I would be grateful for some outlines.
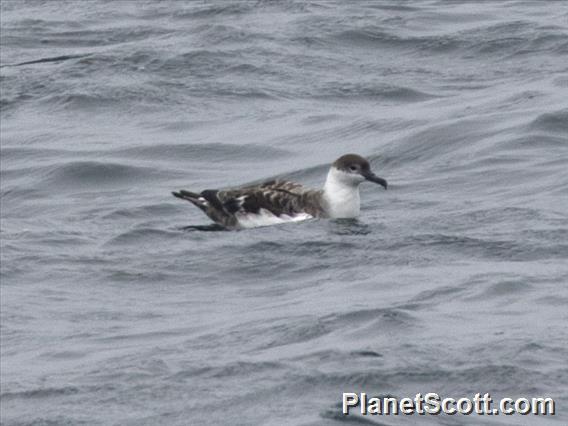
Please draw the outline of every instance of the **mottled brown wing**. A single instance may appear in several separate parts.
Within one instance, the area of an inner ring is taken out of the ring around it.
[[[258,189],[267,190],[277,190],[286,191],[298,194],[301,194],[310,191],[299,183],[281,180],[270,180],[260,184],[248,186],[236,189],[233,189],[233,191],[239,191],[260,190]]]
[[[262,208],[269,211],[274,215],[279,216],[284,215],[293,216],[299,213],[308,213],[315,216],[316,205],[309,202],[317,192],[308,190],[300,184],[292,182],[273,180],[259,185],[228,190],[219,192],[217,196],[226,211],[231,214],[258,214]]]

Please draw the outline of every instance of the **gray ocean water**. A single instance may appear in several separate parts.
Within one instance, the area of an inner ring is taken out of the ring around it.
[[[229,2],[61,1],[1,0],[1,423],[8,425],[245,425],[440,424],[445,425],[566,424],[568,413],[568,1],[385,1],[367,2],[289,1]],[[317,188],[322,184],[331,161],[352,151],[368,157],[378,175],[389,180],[389,191],[363,184],[360,220],[314,221],[235,232],[183,229],[210,223],[197,209],[172,197],[170,190],[217,188],[284,176]],[[343,391],[403,397],[429,392],[455,398],[488,392],[495,398],[552,396],[558,405],[556,417],[486,416],[344,417],[339,410]]]

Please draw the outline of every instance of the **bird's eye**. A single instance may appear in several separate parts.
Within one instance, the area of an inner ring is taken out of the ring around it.
[[[350,170],[352,171],[356,171],[357,169],[357,167],[355,166],[350,166]]]

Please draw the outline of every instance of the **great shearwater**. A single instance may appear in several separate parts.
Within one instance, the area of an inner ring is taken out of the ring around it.
[[[189,201],[199,208],[216,223],[228,229],[248,228],[316,218],[353,218],[358,216],[360,212],[359,184],[366,180],[376,183],[387,189],[387,182],[373,173],[367,160],[357,154],[346,154],[337,159],[330,168],[323,189],[319,190],[309,189],[295,182],[272,180],[261,184],[223,190],[205,190],[199,193],[183,190],[171,193],[176,197]]]

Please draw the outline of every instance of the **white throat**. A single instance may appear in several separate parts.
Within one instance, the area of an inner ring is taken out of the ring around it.
[[[359,216],[360,210],[360,204],[359,185],[364,178],[344,172],[334,167],[331,167],[326,180],[323,190],[323,197],[325,204],[325,208],[327,213],[330,218],[353,218]]]

